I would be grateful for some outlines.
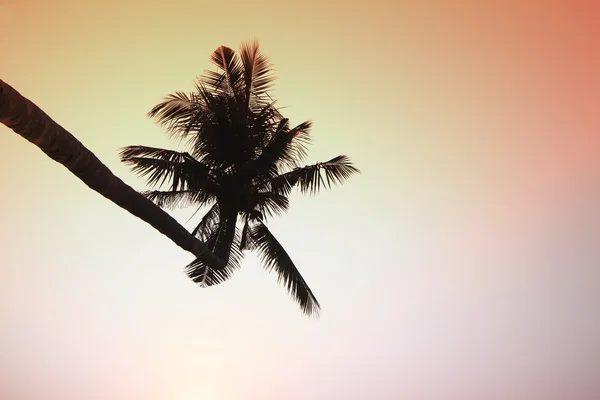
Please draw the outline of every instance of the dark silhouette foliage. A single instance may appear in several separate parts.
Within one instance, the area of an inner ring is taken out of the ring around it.
[[[202,286],[209,286],[224,282],[239,268],[245,251],[256,251],[267,270],[273,270],[307,315],[317,315],[320,309],[318,301],[289,256],[267,227],[266,223],[269,218],[283,214],[288,209],[291,190],[296,187],[303,193],[314,194],[320,190],[341,183],[358,171],[347,156],[337,156],[325,162],[302,166],[310,139],[311,121],[292,126],[282,115],[268,93],[274,79],[272,66],[267,58],[259,52],[258,42],[243,43],[239,54],[227,47],[221,46],[210,56],[218,71],[206,71],[197,81],[193,93],[174,92],[147,114],[157,120],[171,137],[185,142],[186,152],[139,146],[128,146],[120,152],[121,160],[146,180],[155,189],[143,193],[146,198],[167,209],[191,206],[208,210],[192,233],[207,245],[218,257],[228,261],[225,269],[215,270],[198,258],[186,267],[185,271],[192,280]]]

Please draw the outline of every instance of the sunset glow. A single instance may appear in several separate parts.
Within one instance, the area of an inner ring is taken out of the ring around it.
[[[323,161],[346,153],[363,173],[317,196],[292,195],[290,212],[270,224],[322,304],[320,320],[306,318],[275,278],[251,255],[230,282],[206,289],[199,288],[182,273],[191,256],[151,228],[98,195],[18,135],[0,124],[0,352],[0,399],[281,400],[377,399],[444,400],[590,400],[600,398],[600,111],[600,3],[555,1],[400,1],[210,2],[179,0],[156,2],[0,0],[0,76],[83,142],[118,176],[139,191],[147,186],[117,160],[120,147],[135,144],[178,149],[146,113],[169,93],[193,90],[194,79],[210,66],[209,55],[221,44],[237,49],[242,41],[256,39],[275,66],[277,79],[272,93],[293,125],[311,119],[313,140],[307,163]],[[171,213],[191,231],[193,208]]]

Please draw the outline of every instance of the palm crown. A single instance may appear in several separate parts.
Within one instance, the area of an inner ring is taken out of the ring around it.
[[[196,82],[195,91],[189,94],[177,92],[168,96],[147,114],[157,119],[170,136],[185,140],[188,151],[184,152],[141,146],[129,146],[121,150],[120,158],[157,190],[142,192],[145,196],[163,208],[190,206],[208,210],[192,233],[205,242],[216,255],[227,260],[226,268],[218,270],[210,268],[198,259],[187,266],[185,270],[189,277],[201,286],[210,286],[226,281],[239,266],[245,250],[256,250],[267,270],[275,270],[279,281],[283,283],[307,315],[317,315],[320,309],[319,303],[287,253],[266,226],[268,217],[282,214],[288,209],[290,191],[297,186],[301,192],[314,194],[321,189],[340,183],[359,170],[353,166],[348,157],[341,155],[328,161],[305,166],[299,166],[306,159],[311,123],[307,121],[293,127],[280,113],[268,93],[274,79],[272,66],[267,58],[259,52],[258,42],[242,44],[239,55],[223,45],[212,54],[211,60],[217,67],[218,71],[207,71]]]

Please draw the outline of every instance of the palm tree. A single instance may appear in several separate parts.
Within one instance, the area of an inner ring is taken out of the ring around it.
[[[242,44],[239,55],[226,46],[219,47],[212,55],[211,59],[218,71],[207,71],[197,81],[193,93],[177,92],[168,96],[147,114],[157,119],[171,137],[185,141],[187,151],[182,152],[143,146],[127,146],[120,152],[121,160],[147,180],[154,190],[143,192],[144,196],[164,208],[195,206],[198,210],[209,209],[191,233],[207,244],[217,256],[229,261],[224,269],[216,270],[199,258],[185,268],[187,275],[202,287],[218,284],[229,278],[239,266],[244,252],[248,250],[256,251],[267,269],[276,271],[278,277],[307,315],[318,315],[320,305],[288,254],[266,225],[268,218],[281,214],[288,209],[290,191],[297,186],[301,192],[314,194],[321,189],[340,183],[359,170],[353,166],[348,157],[341,155],[328,161],[300,167],[300,163],[305,159],[310,138],[311,123],[307,121],[293,127],[280,113],[268,93],[273,81],[273,69],[267,58],[259,52],[258,42]]]
[[[223,269],[228,262],[216,257],[203,242],[191,234],[168,214],[116,177],[99,159],[71,134],[55,122],[37,106],[5,82],[0,79],[0,122],[41,149],[47,155],[67,168],[89,187],[139,218],[143,220],[168,237],[183,249],[190,252],[215,269]]]

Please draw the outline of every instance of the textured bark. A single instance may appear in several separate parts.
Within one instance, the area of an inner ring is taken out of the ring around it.
[[[126,184],[112,173],[102,162],[77,139],[53,120],[31,101],[24,97],[8,84],[0,79],[0,122],[41,149],[47,155],[67,168],[89,187],[137,217],[143,220],[168,237],[180,247],[196,256],[212,268],[219,269],[225,267],[225,262],[213,254],[204,243],[196,238],[167,213]]]

